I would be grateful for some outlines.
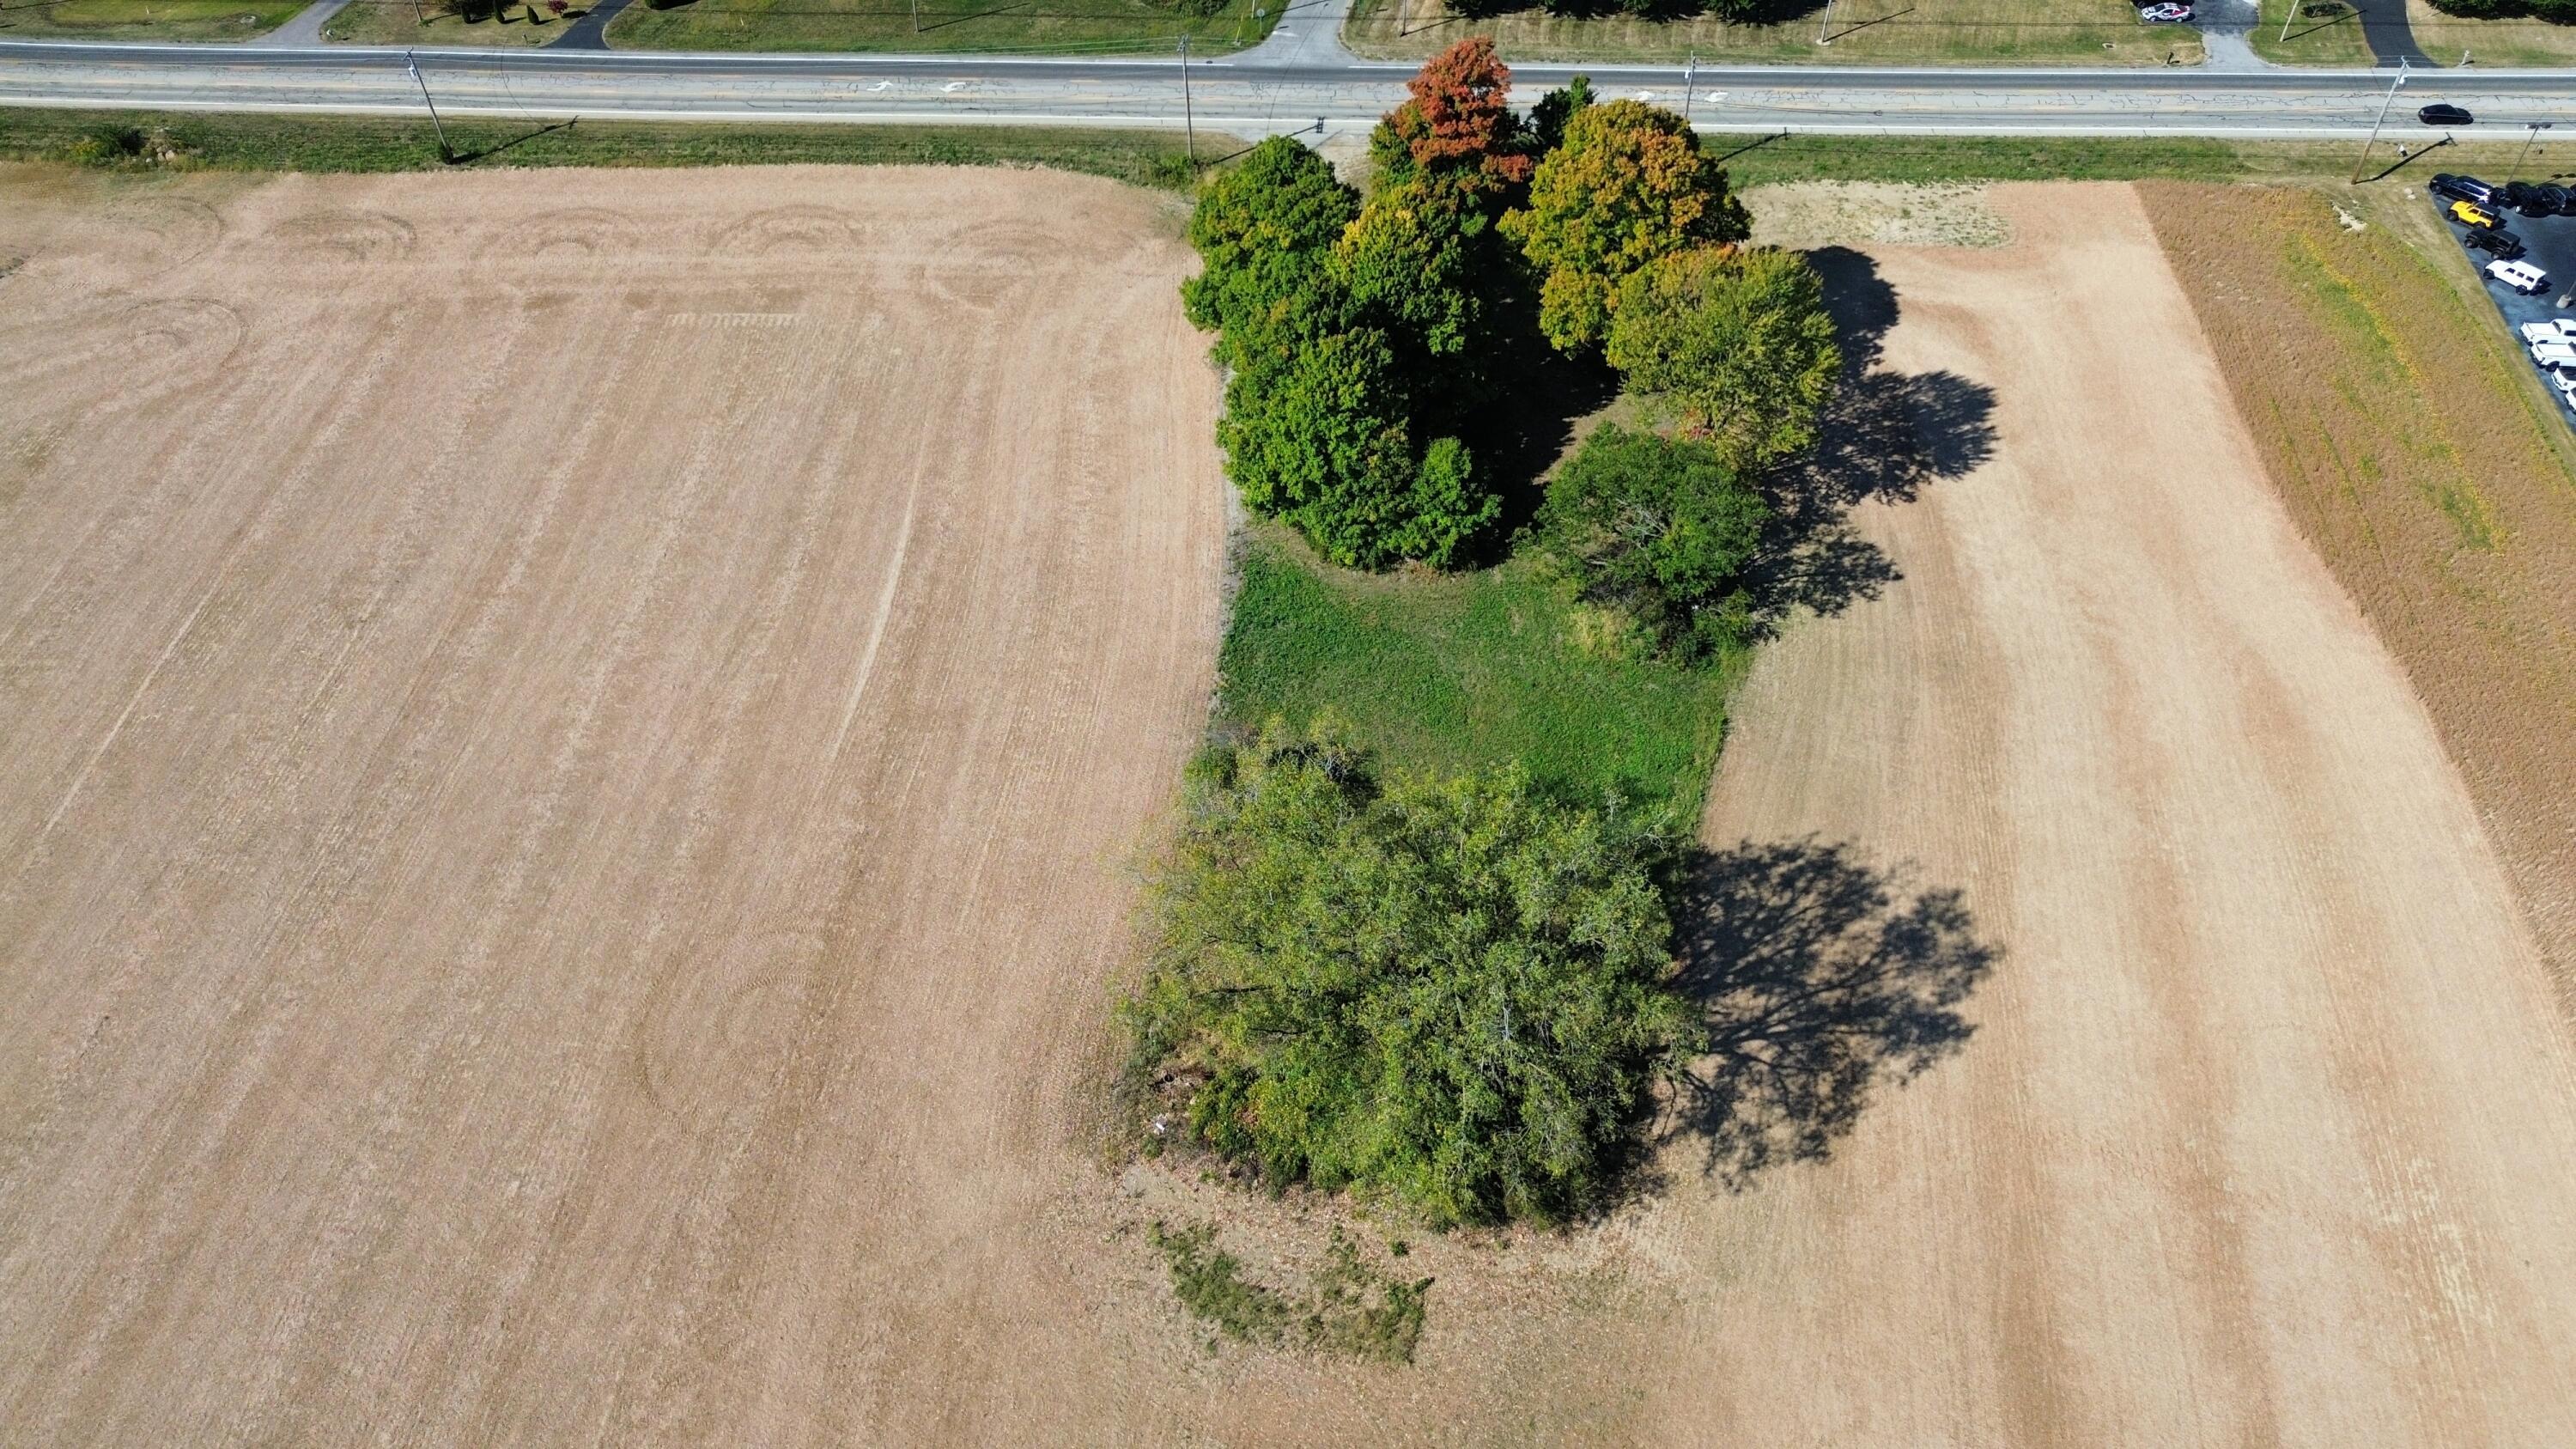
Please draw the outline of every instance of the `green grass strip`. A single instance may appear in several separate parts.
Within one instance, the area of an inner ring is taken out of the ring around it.
[[[450,120],[447,135],[466,165],[660,167],[803,163],[854,164],[1024,165],[1092,174],[1141,185],[1178,189],[1192,182],[1182,137],[1165,132],[965,126],[797,125],[511,121]],[[386,117],[96,111],[0,108],[0,160],[76,161],[79,142],[122,127],[162,134],[180,150],[184,167],[234,171],[385,172],[442,168],[428,121]],[[1202,155],[1236,149],[1230,138],[1201,136]],[[125,169],[151,169],[150,161],[109,163]]]

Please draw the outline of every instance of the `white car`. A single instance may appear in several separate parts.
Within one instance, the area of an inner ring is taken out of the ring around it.
[[[2528,345],[2534,346],[2551,342],[2576,344],[2576,319],[2555,319],[2548,321],[2521,324],[2519,330]]]
[[[2517,261],[2490,262],[2484,270],[2486,275],[2520,293],[2527,295],[2537,295],[2547,290],[2549,283],[2547,275],[2527,262]]]
[[[2546,369],[2555,370],[2567,368],[2576,368],[2576,346],[2564,342],[2550,341],[2531,343],[2529,350],[2535,363]]]
[[[2160,3],[2147,6],[2139,11],[2140,20],[2147,23],[2178,23],[2190,21],[2195,14],[2191,5],[2179,3]]]

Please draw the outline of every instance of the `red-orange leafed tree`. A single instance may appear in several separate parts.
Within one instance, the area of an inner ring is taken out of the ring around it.
[[[1426,171],[1478,171],[1495,180],[1517,183],[1528,181],[1535,161],[1516,149],[1517,121],[1508,108],[1510,71],[1496,55],[1489,37],[1470,37],[1430,59],[1407,85],[1412,99],[1387,118],[1407,144],[1416,165]]]

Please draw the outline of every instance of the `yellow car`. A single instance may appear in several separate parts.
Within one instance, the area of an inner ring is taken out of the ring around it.
[[[2449,213],[2455,219],[2471,227],[2492,228],[2499,224],[2499,216],[2473,203],[2464,200],[2451,202]]]

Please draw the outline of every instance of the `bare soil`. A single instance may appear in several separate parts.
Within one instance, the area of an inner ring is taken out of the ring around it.
[[[1694,1105],[1716,1137],[1675,1149],[1676,1191],[1618,1225],[1666,1313],[1627,1346],[1642,1402],[1622,1439],[1765,1444],[2546,1445],[2576,1442],[2576,1087],[2567,1025],[2469,794],[2406,677],[2285,512],[2134,192],[2102,186],[1997,189],[2014,241],[2000,250],[1888,249],[1835,261],[1841,291],[1894,314],[1872,388],[1901,397],[1927,447],[1919,476],[1864,488],[1851,523],[1902,577],[1772,645],[1740,695],[1704,834],[1721,856],[1709,889],[1733,910],[1701,928],[1767,943],[1705,986],[1727,1024],[1733,1094]]]
[[[0,1420],[11,1443],[981,1443],[1049,1429],[1077,1440],[1190,1404],[1189,1356],[1148,1402],[1124,1403],[1119,1363],[1155,1360],[1165,1303],[1119,1288],[1146,1250],[1104,1263],[1089,1110],[1132,891],[1124,865],[1203,725],[1220,611],[1223,492],[1211,432],[1219,385],[1174,296],[1188,259],[1167,199],[1091,179],[989,170],[449,175],[106,188],[35,171],[1,178],[0,517],[0,1351]]]

